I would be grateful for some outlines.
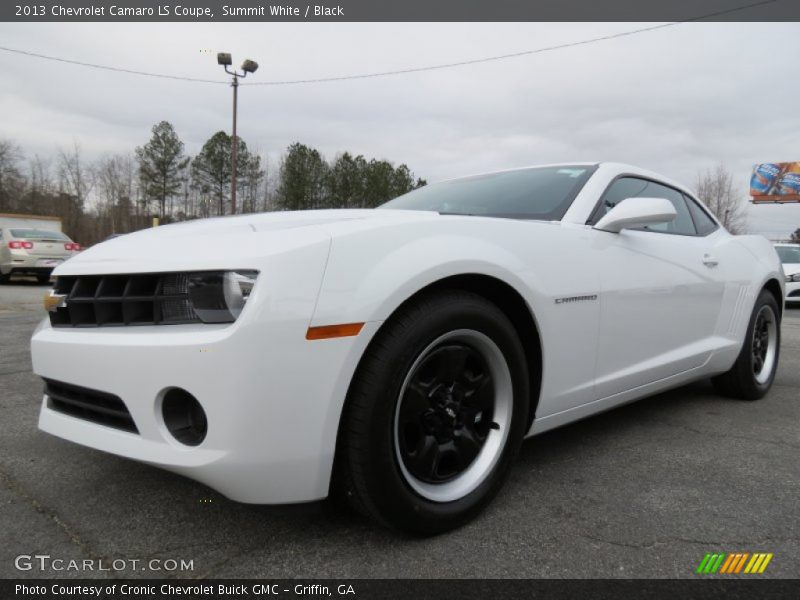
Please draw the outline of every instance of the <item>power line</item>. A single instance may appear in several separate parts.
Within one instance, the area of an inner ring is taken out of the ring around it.
[[[200,83],[227,84],[230,82],[218,80],[211,80],[148,72],[91,63],[51,56],[12,48],[0,46],[0,51],[18,54],[43,59],[80,66],[104,70],[151,77],[185,81]]]
[[[782,0],[763,0],[753,3],[686,19],[578,41],[500,55],[440,64],[386,71],[317,78],[244,83],[240,85],[259,86],[277,86],[332,82],[350,80],[382,77],[454,68],[539,54],[569,48],[583,46],[659,30],[726,15],[748,9],[775,3]],[[230,84],[226,81],[193,78],[167,74],[155,73],[109,66],[68,59],[0,46],[1,51],[85,67],[137,75],[198,83]]]
[[[258,82],[252,82],[245,84],[252,86],[268,86],[289,85],[330,82],[381,77],[445,69],[497,61],[555,51],[567,48],[582,46],[672,27],[728,14],[780,1],[781,0],[765,0],[758,2],[683,20],[588,39],[529,50],[489,57],[411,68],[380,72],[347,75],[310,79]]]

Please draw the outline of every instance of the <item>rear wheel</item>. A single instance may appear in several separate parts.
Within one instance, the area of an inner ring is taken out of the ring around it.
[[[2,274],[2,272],[0,272],[0,284],[5,284],[9,282],[10,280],[10,273],[8,274]]]
[[[36,275],[37,282],[40,284],[45,284],[50,282],[51,276],[50,274],[47,274],[43,275]]]
[[[727,372],[712,379],[717,390],[728,396],[749,400],[761,399],[769,390],[774,380],[780,355],[780,311],[774,296],[768,290],[762,290],[755,304],[747,330],[742,350],[732,368]]]
[[[528,377],[524,351],[512,323],[495,305],[480,296],[464,291],[437,292],[402,310],[388,322],[373,341],[354,378],[343,418],[337,467],[341,486],[355,508],[387,525],[416,534],[434,534],[457,527],[476,515],[498,491],[524,435],[529,399]]]

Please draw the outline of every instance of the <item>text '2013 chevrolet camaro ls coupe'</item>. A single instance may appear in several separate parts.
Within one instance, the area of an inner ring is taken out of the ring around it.
[[[446,181],[419,188],[376,209],[327,210],[244,215],[182,223],[134,233],[95,246],[56,268],[56,285],[46,300],[50,314],[32,336],[33,369],[46,382],[39,427],[52,435],[192,477],[236,501],[269,504],[309,502],[339,493],[364,513],[394,528],[424,534],[449,530],[473,517],[497,493],[524,438],[646,396],[709,376],[726,395],[754,400],[768,392],[778,365],[784,277],[776,252],[764,237],[730,235],[687,189],[651,172],[619,163],[536,166]]]

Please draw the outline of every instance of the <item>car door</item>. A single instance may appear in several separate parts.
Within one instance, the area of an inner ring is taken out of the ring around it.
[[[636,229],[624,229],[619,234],[593,230],[593,248],[596,252],[601,276],[599,337],[596,368],[596,393],[599,400],[703,365],[714,349],[713,338],[725,287],[713,271],[716,265],[711,240],[706,236],[699,234],[685,197],[680,191],[655,181],[636,177],[619,177],[610,185],[590,220],[591,225],[622,200],[650,197],[665,198],[673,204],[678,214],[673,222]]]

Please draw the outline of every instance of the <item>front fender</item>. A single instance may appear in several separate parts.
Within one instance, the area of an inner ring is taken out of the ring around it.
[[[383,321],[389,317],[402,303],[422,288],[447,277],[462,274],[480,274],[494,277],[512,285],[526,297],[530,297],[531,289],[515,274],[525,270],[525,264],[510,251],[487,241],[454,234],[437,234],[417,239],[403,241],[388,239],[377,234],[373,240],[362,240],[363,244],[352,241],[334,241],[313,319],[312,326],[352,322]],[[368,255],[358,249],[362,247],[371,248]]]

